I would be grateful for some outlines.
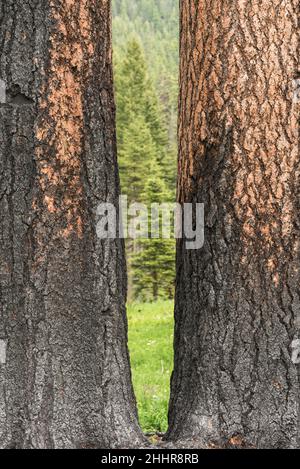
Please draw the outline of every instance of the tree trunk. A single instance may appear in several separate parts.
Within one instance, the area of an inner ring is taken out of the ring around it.
[[[299,168],[298,127],[299,105],[297,101],[299,32],[297,22],[298,4],[296,0],[279,1],[265,0],[259,2],[204,0],[189,2],[181,0],[181,70],[178,197],[180,202],[203,202],[205,206],[205,245],[201,250],[187,251],[184,240],[178,243],[175,342],[175,367],[172,382],[168,438],[197,438],[201,445],[225,445],[253,447],[299,447],[299,358],[294,347],[299,336],[299,256]]]
[[[132,388],[127,347],[127,328],[125,308],[126,282],[123,242],[116,240],[101,241],[96,235],[96,207],[102,200],[117,204],[119,185],[116,156],[115,113],[112,86],[110,5],[108,0],[39,0],[33,1],[7,0],[0,3],[0,35],[1,40],[0,71],[1,102],[0,107],[0,222],[1,228],[0,263],[0,447],[45,448],[111,447],[133,445],[141,440]]]

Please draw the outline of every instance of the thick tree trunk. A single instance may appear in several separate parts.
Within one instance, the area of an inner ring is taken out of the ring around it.
[[[133,396],[127,347],[127,329],[125,308],[126,282],[123,242],[116,240],[100,241],[96,235],[96,206],[102,201],[117,203],[119,188],[115,142],[114,101],[112,89],[110,2],[106,0],[0,0],[0,81],[1,92],[0,115],[0,223],[1,227],[0,264],[0,447],[38,448],[112,447],[138,444],[141,439]]]
[[[202,250],[186,251],[184,240],[178,244],[177,263],[176,323],[175,338],[175,368],[172,383],[169,438],[198,438],[200,444],[266,447],[299,447],[299,367],[296,351],[291,349],[299,335],[297,320],[300,314],[299,291],[299,168],[298,128],[299,106],[297,102],[299,31],[297,21],[299,3],[295,0],[230,1],[210,0],[187,1],[181,0],[181,77],[179,143],[180,147],[178,196],[180,202],[205,202],[205,244]]]

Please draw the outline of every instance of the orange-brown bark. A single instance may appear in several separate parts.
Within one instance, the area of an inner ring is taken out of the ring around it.
[[[0,3],[0,78],[6,92],[0,95],[0,277],[0,448],[96,448],[139,445],[143,439],[138,423],[127,348],[126,297],[126,272],[123,241],[119,240],[101,240],[96,236],[97,208],[100,202],[118,204],[119,186],[116,150],[115,109],[112,77],[110,0],[49,0],[37,1],[9,0]]]
[[[299,382],[297,366],[292,360],[291,343],[299,333],[296,324],[300,313],[299,292],[299,182],[299,102],[295,88],[299,74],[299,54],[298,1],[260,0],[199,0],[189,2],[181,0],[181,73],[179,139],[179,168],[178,197],[181,202],[203,202],[205,206],[205,247],[198,252],[186,252],[183,243],[179,243],[176,306],[175,368],[170,411],[170,436],[200,436],[205,443],[214,440],[223,444],[238,436],[244,445],[261,447],[298,446]]]
[[[53,13],[52,18],[55,26],[52,30],[50,36],[49,65],[47,69],[47,79],[44,87],[44,91],[40,98],[40,106],[44,111],[36,129],[36,133],[39,144],[36,150],[38,168],[40,172],[40,182],[44,197],[44,203],[52,217],[64,219],[64,226],[58,231],[57,236],[68,237],[73,230],[82,238],[82,187],[80,174],[82,170],[80,159],[83,149],[84,108],[83,108],[85,84],[92,72],[92,67],[95,51],[92,18],[90,14],[91,3],[86,0],[79,2],[72,0],[67,0],[63,2],[50,1],[50,7]],[[45,156],[44,145],[53,149],[53,154],[47,158],[49,151]]]

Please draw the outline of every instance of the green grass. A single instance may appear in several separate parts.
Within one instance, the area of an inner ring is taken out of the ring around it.
[[[140,423],[144,433],[161,432],[167,431],[167,417],[170,383],[170,377],[173,366],[173,301],[159,301],[155,303],[133,303],[128,305],[129,335],[129,347],[131,359],[131,364],[135,394],[137,399]]]

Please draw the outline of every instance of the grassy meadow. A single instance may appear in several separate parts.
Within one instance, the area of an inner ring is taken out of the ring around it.
[[[140,423],[142,428],[145,433],[165,432],[167,429],[167,415],[170,386],[170,378],[173,366],[173,301],[166,301],[162,300],[154,303],[133,303],[128,305],[129,337],[129,347],[131,359],[131,364],[135,394],[137,399]]]

